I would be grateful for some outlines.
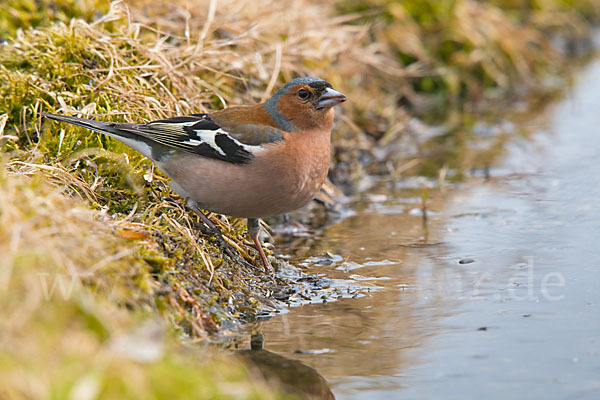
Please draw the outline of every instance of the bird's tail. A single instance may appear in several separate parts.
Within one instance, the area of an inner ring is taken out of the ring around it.
[[[107,134],[110,136],[116,135],[120,135],[120,133],[117,129],[113,128],[114,123],[109,123],[87,119],[70,116],[53,114],[49,113],[41,113],[41,115],[49,119],[65,122],[92,130],[100,133]]]
[[[134,124],[122,124],[111,122],[105,122],[70,116],[47,113],[41,113],[41,115],[47,118],[58,121],[65,122],[92,130],[96,132],[101,133],[114,138],[118,140],[147,157],[151,158],[151,150],[148,144],[148,140],[139,136],[128,130],[123,129],[118,126],[131,126]]]

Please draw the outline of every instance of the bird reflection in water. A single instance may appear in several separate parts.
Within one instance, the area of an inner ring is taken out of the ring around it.
[[[264,335],[261,333],[251,335],[251,350],[241,350],[234,352],[242,358],[247,365],[256,370],[264,377],[266,381],[273,385],[283,393],[297,396],[302,399],[325,399],[330,400],[335,398],[326,380],[313,368],[308,366],[297,360],[291,359],[269,351],[264,349]]]

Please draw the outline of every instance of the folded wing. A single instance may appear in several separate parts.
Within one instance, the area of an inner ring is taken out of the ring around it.
[[[73,124],[106,134],[119,140],[152,159],[152,148],[161,147],[161,155],[165,149],[177,150],[206,157],[212,158],[235,164],[244,164],[250,162],[256,153],[263,150],[262,144],[277,140],[281,140],[281,136],[270,133],[267,140],[258,140],[260,136],[253,133],[263,127],[248,125],[235,126],[234,132],[229,132],[216,123],[208,114],[195,114],[154,121],[146,124],[140,124],[104,122],[75,117],[52,114],[42,114],[48,118]]]

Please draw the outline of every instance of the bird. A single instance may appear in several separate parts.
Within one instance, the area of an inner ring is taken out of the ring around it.
[[[48,113],[41,113],[46,118],[79,126],[104,134],[121,142],[148,158],[170,179],[169,187],[185,200],[187,207],[197,215],[210,230],[221,233],[201,210],[247,219],[247,231],[259,254],[266,272],[272,273],[273,269],[265,255],[259,239],[261,218],[284,214],[302,207],[315,198],[327,176],[330,163],[330,140],[334,117],[333,107],[345,101],[347,96],[333,89],[332,85],[323,79],[311,77],[299,77],[287,82],[263,103],[232,106],[212,112],[173,117],[140,124],[136,123],[103,122],[91,119]]]

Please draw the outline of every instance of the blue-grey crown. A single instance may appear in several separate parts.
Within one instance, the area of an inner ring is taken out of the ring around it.
[[[278,100],[291,88],[300,84],[308,85],[316,88],[325,86],[332,87],[329,83],[323,79],[311,77],[299,77],[288,82],[277,91],[270,99],[265,102],[265,106],[267,110],[276,123],[285,131],[290,132],[296,130],[296,126],[281,114],[277,108]]]

